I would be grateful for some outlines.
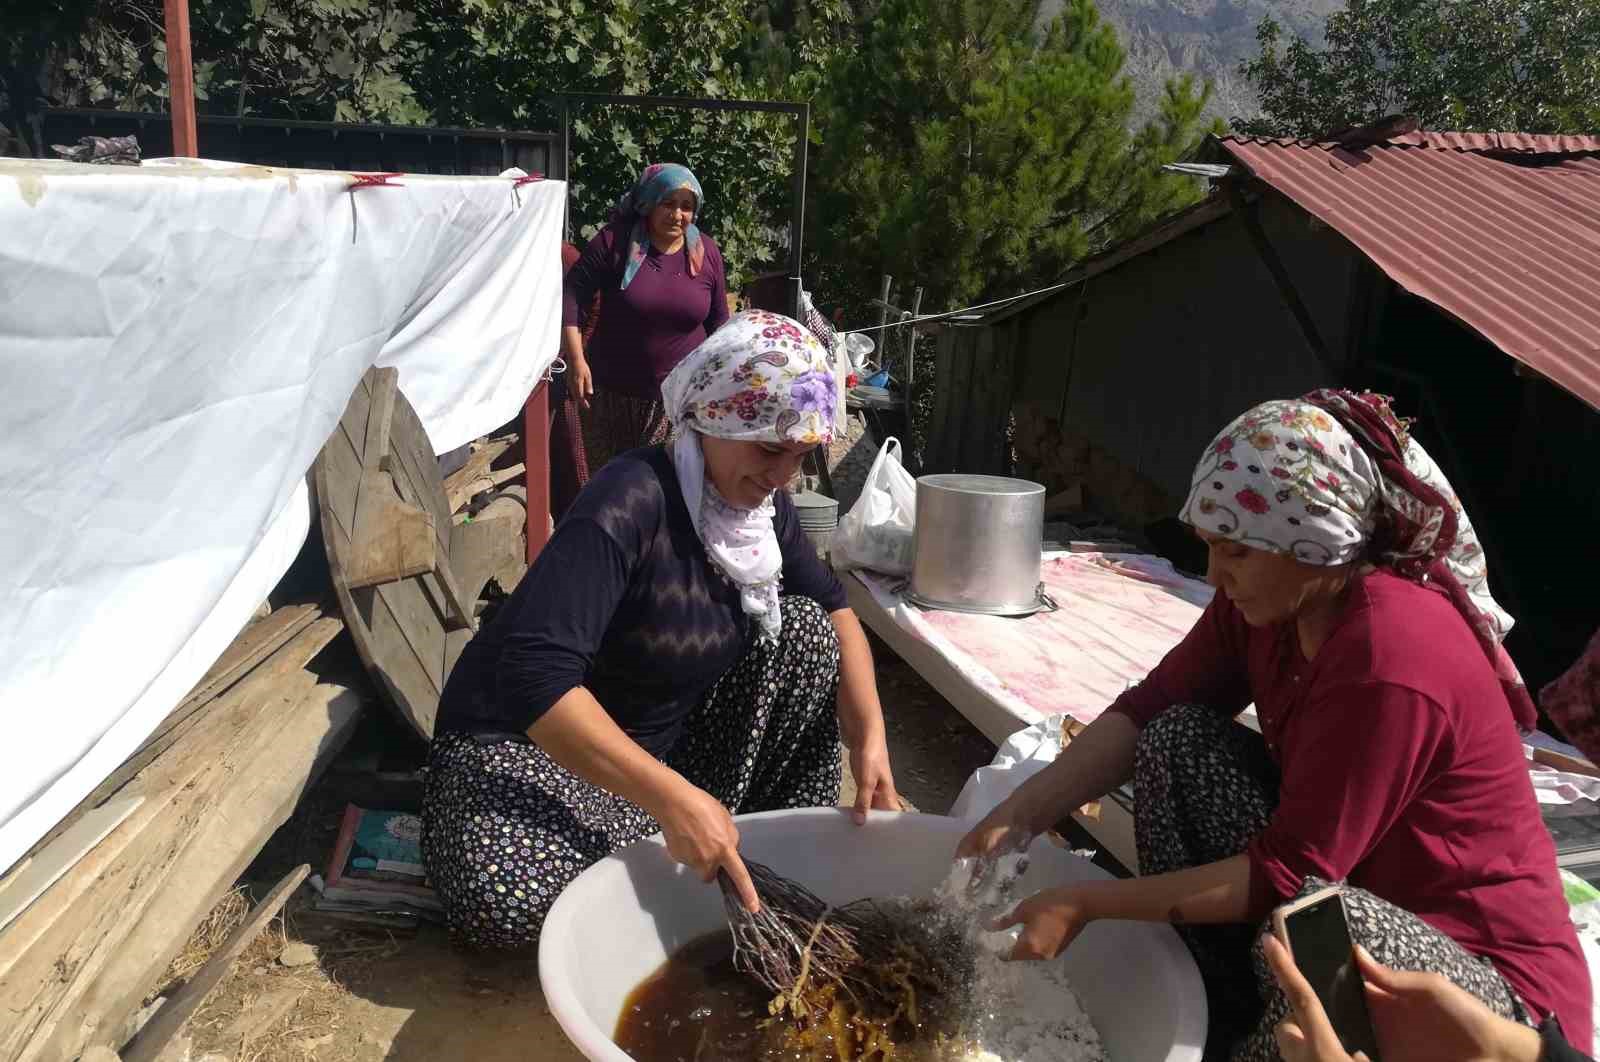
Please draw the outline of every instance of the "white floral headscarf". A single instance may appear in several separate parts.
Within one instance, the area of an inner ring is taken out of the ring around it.
[[[740,509],[723,498],[706,478],[700,435],[739,441],[825,445],[832,441],[835,421],[836,385],[827,351],[811,333],[789,317],[765,311],[746,311],[731,318],[673,369],[661,386],[665,407],[675,431],[671,451],[683,496],[699,537],[713,563],[740,589],[742,610],[759,622],[763,637],[775,639],[782,632],[779,593],[782,558],[773,525],[776,510],[770,496],[755,509]]]

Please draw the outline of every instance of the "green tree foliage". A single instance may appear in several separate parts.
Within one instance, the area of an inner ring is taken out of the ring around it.
[[[834,62],[818,102],[822,142],[813,154],[815,245],[828,251],[821,265],[825,295],[873,293],[882,272],[926,288],[924,307],[943,308],[1018,292],[1058,278],[1073,262],[1199,197],[1194,181],[1161,172],[1161,166],[1190,150],[1205,130],[1201,114],[1206,94],[1186,81],[1169,86],[1159,120],[1131,134],[1126,127],[1135,97],[1121,71],[1124,54],[1111,28],[1100,22],[1091,0],[1073,0],[1043,32],[1036,32],[1039,3],[1026,0],[885,0],[861,44]]]
[[[1259,55],[1240,68],[1262,96],[1262,115],[1234,123],[1244,131],[1269,135],[1317,136],[1398,113],[1413,114],[1434,129],[1522,131],[1533,133],[1592,133],[1600,131],[1600,4],[1592,0],[1349,0],[1347,8],[1328,17],[1325,48],[1313,48],[1269,17],[1258,26]]]
[[[528,128],[554,128],[560,114],[548,99],[555,91],[733,98],[756,98],[739,66],[730,61],[746,44],[749,25],[741,0],[426,0],[418,5],[420,47],[405,75],[437,122]],[[578,235],[591,235],[646,163],[679,160],[694,169],[707,192],[703,223],[722,248],[736,281],[783,255],[795,126],[789,117],[767,114],[657,110],[578,103],[572,108],[573,166],[570,208]]]
[[[426,117],[398,72],[416,22],[412,14],[391,0],[191,0],[190,17],[197,105],[202,112],[346,121],[417,122]],[[32,30],[32,37],[8,33],[6,90],[13,113],[21,121],[23,110],[44,101],[58,106],[109,106],[126,110],[163,110],[167,93],[165,27],[161,0],[52,0],[46,17],[16,18]]]

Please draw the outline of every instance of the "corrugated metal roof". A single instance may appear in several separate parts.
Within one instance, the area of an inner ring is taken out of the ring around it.
[[[1431,302],[1596,409],[1600,409],[1600,138],[1531,136],[1516,134],[1412,133],[1371,147],[1344,148],[1334,144],[1226,136],[1215,142],[1223,154],[1346,237],[1403,288]]]

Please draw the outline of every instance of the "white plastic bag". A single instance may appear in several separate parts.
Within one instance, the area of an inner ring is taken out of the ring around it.
[[[869,472],[859,498],[841,520],[832,537],[831,549],[834,565],[842,570],[864,568],[890,575],[909,575],[911,571],[916,500],[916,483],[901,463],[901,444],[891,436],[883,444]]]
[[[978,769],[970,776],[949,813],[949,817],[977,821],[1002,802],[1026,781],[1054,761],[1063,747],[1062,729],[1064,717],[1058,713],[1014,733],[1001,745],[991,765]]]

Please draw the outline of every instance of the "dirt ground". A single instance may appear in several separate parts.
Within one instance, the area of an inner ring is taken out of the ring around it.
[[[303,888],[279,921],[253,945],[187,1026],[187,1056],[195,1062],[380,1062],[569,1060],[581,1057],[567,1042],[543,1001],[534,958],[490,958],[458,952],[441,928],[426,926],[405,937],[331,923],[309,908]],[[413,807],[421,795],[413,774],[423,757],[422,745],[375,701],[348,748],[245,874],[237,891],[224,899],[171,972],[173,983],[190,975],[258,897],[300,862],[322,870],[346,802],[389,807]],[[947,812],[970,773],[991,760],[994,747],[882,643],[874,641],[892,761],[901,795],[918,811]],[[316,957],[304,965],[284,966],[285,948],[296,941],[312,945]],[[854,798],[847,769],[843,804]],[[183,1062],[182,1045],[168,1062]]]

